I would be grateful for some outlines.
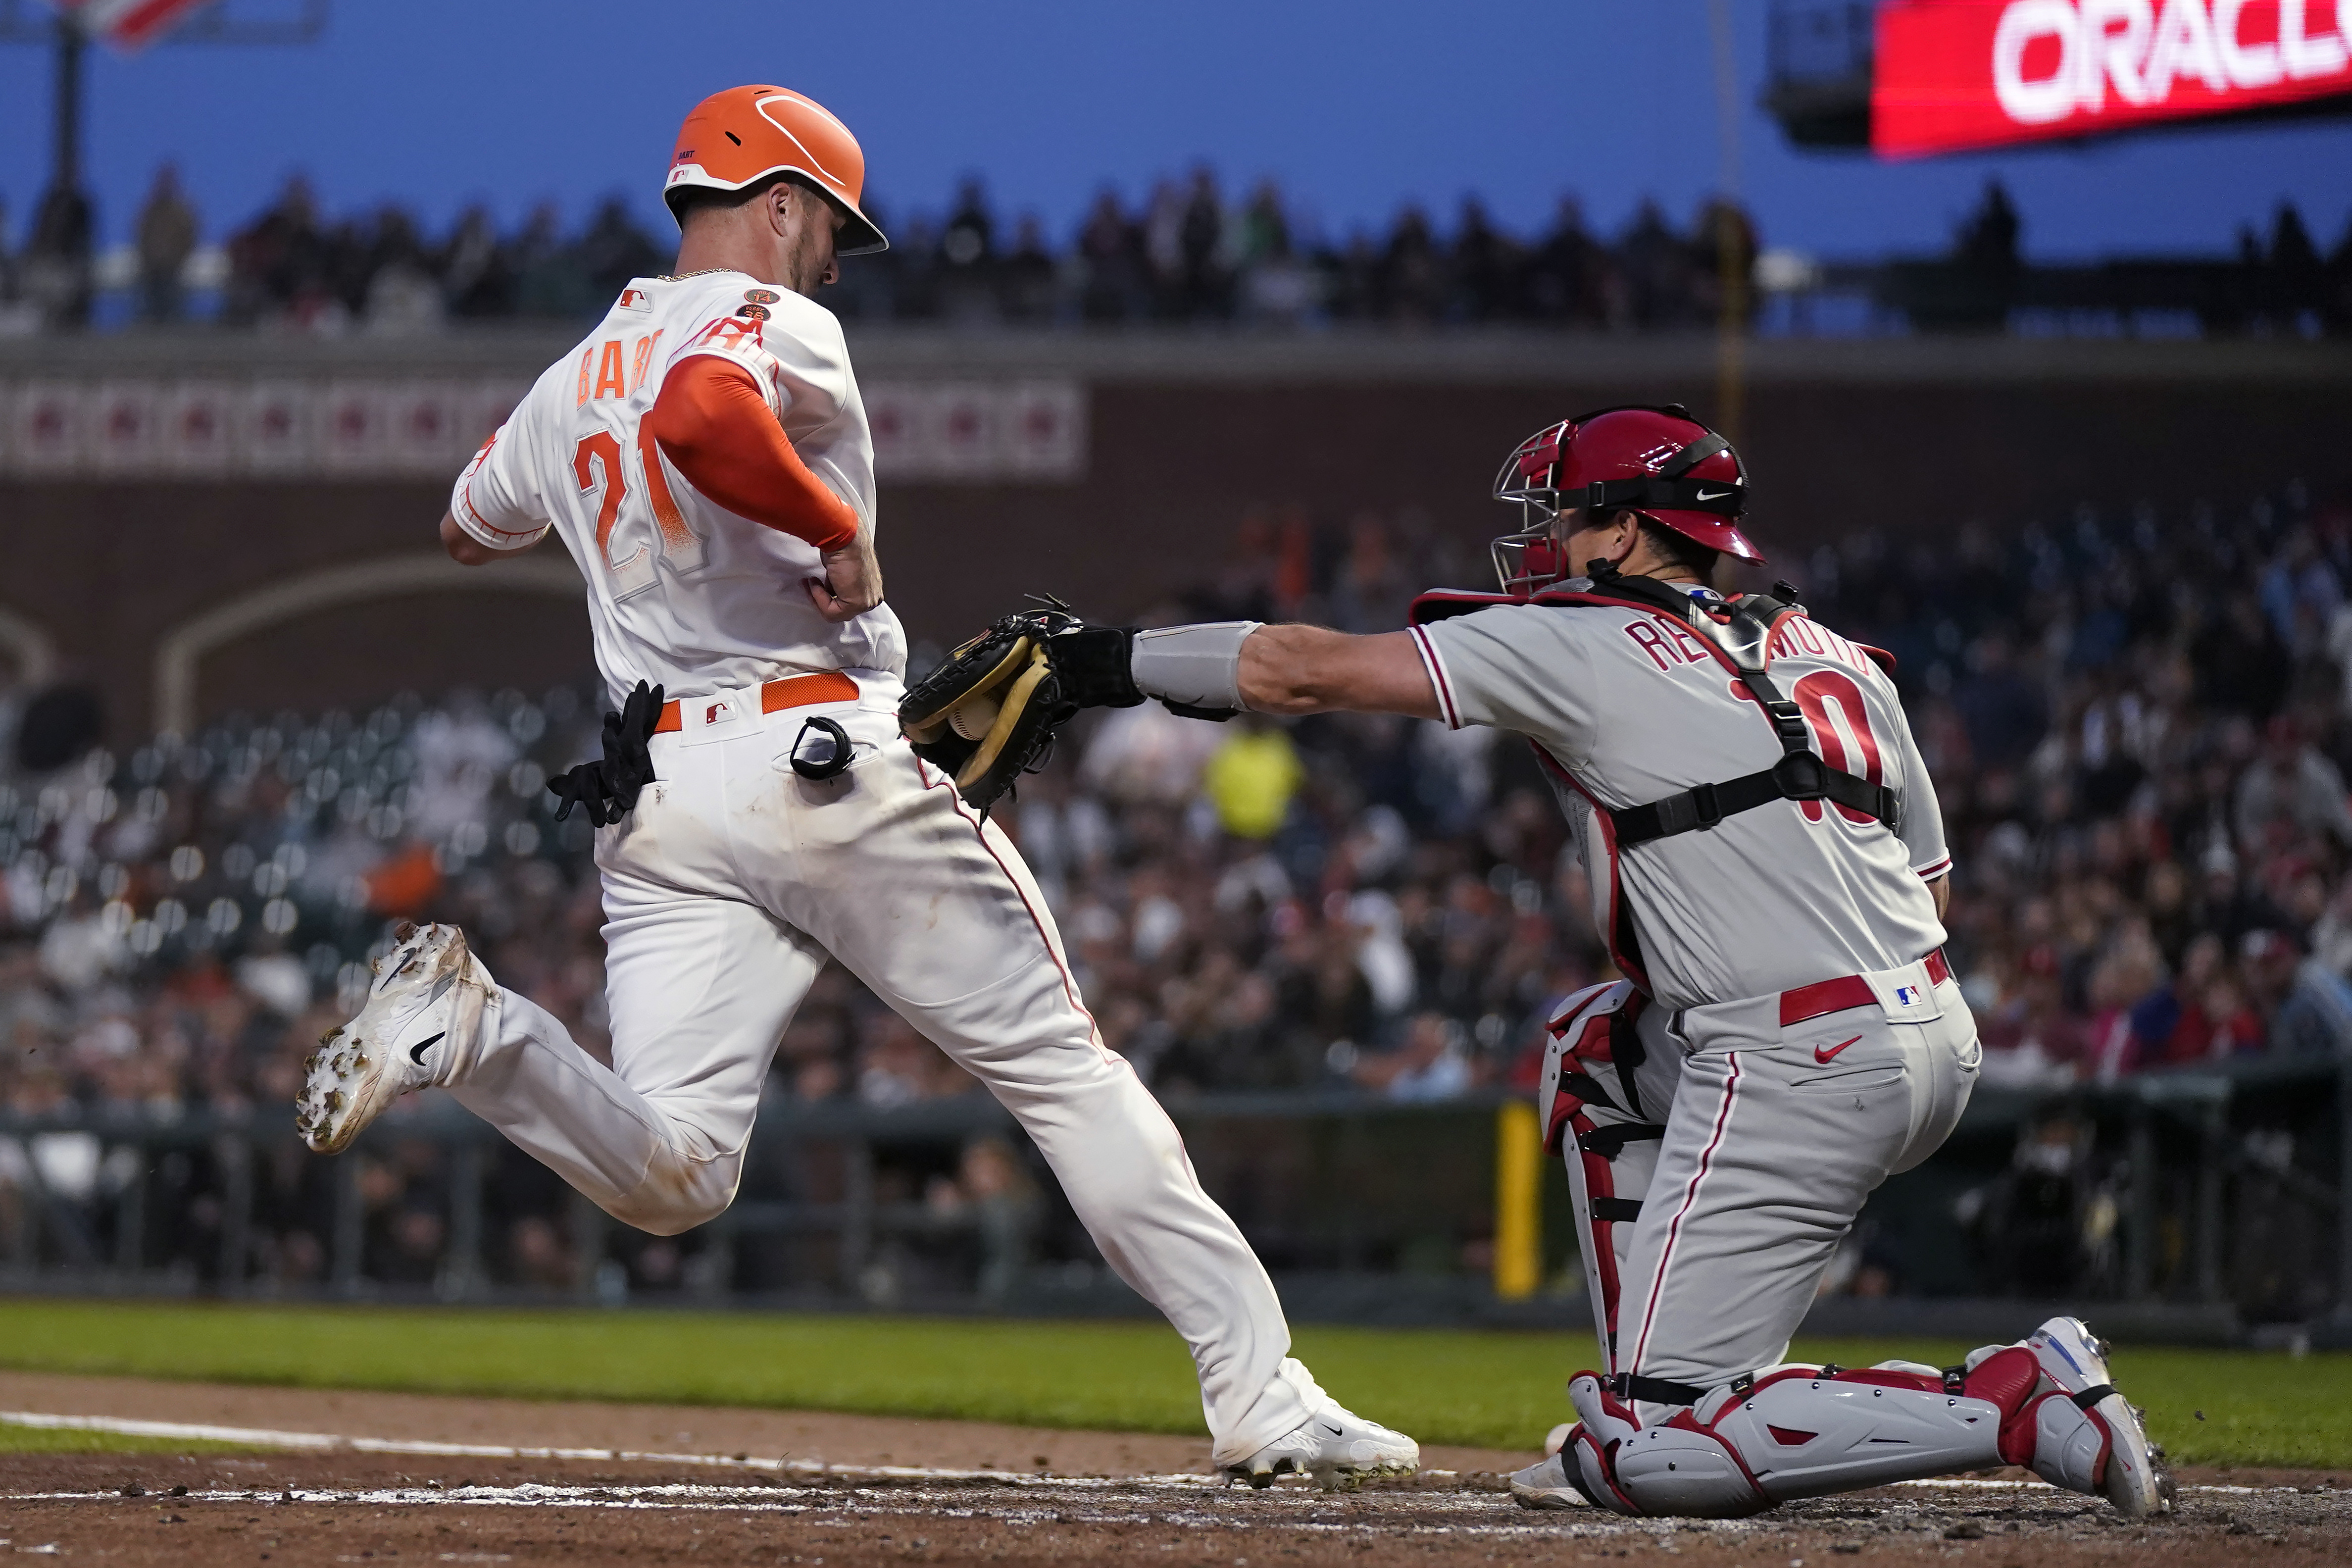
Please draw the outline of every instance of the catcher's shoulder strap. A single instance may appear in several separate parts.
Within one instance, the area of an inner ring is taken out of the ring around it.
[[[1615,574],[1580,593],[1554,591],[1535,595],[1535,604],[1633,608],[1666,616],[1689,628],[1752,693],[1784,750],[1773,767],[1729,780],[1703,784],[1639,806],[1606,809],[1620,849],[1686,832],[1711,829],[1726,818],[1781,800],[1827,800],[1895,828],[1899,822],[1899,797],[1885,785],[1829,765],[1814,751],[1801,708],[1783,694],[1768,669],[1771,640],[1787,621],[1805,613],[1792,588],[1778,584],[1771,594],[1749,594],[1728,601],[1648,578]]]
[[[1432,589],[1418,595],[1408,609],[1408,626],[1417,626],[1502,605],[1517,605],[1530,602],[1528,598],[1517,595],[1451,589]]]
[[[1547,590],[1527,597],[1444,589],[1424,593],[1414,600],[1408,620],[1415,626],[1501,605],[1533,605],[1555,608],[1616,607],[1664,615],[1689,627],[1754,695],[1783,746],[1783,755],[1773,767],[1731,780],[1704,784],[1640,806],[1608,810],[1620,848],[1691,831],[1711,829],[1725,818],[1780,800],[1827,800],[1895,827],[1899,820],[1899,800],[1893,789],[1827,764],[1814,751],[1800,708],[1783,695],[1768,671],[1770,641],[1787,621],[1805,613],[1792,588],[1777,584],[1773,594],[1750,594],[1727,601],[1651,578],[1613,574],[1583,591]],[[1892,663],[1875,649],[1864,649],[1883,664]]]

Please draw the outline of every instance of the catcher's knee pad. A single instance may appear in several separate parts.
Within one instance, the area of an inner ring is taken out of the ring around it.
[[[1757,1487],[1734,1451],[1685,1412],[1663,1425],[1644,1428],[1636,1423],[1631,1406],[1605,1389],[1596,1376],[1586,1373],[1571,1382],[1569,1391],[1581,1418],[1562,1452],[1574,1457],[1572,1473],[1588,1497],[1616,1512],[1645,1516],[1739,1517],[1770,1507],[1772,1500]]]

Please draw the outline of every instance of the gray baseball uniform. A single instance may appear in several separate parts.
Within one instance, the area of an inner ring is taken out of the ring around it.
[[[1945,935],[1925,882],[1949,868],[1937,799],[1893,687],[1871,653],[1801,616],[1784,621],[1770,645],[1770,675],[1805,716],[1813,748],[1828,764],[1892,788],[1900,803],[1897,827],[1827,801],[1775,800],[1699,830],[1620,847],[1606,808],[1623,809],[1772,767],[1783,748],[1757,700],[1692,628],[1641,607],[1499,604],[1413,628],[1447,721],[1513,730],[1535,742],[1580,846],[1593,889],[1594,919],[1632,984],[1579,995],[1559,1018],[1549,1079],[1569,1085],[1558,1106],[1607,1371],[1707,1389],[1780,1362],[1823,1271],[1870,1191],[1940,1144],[1965,1105],[1979,1057],[1971,1019],[1937,952]],[[1644,1400],[1643,1414],[1659,1420],[1684,1400]]]
[[[1756,703],[1694,631],[1645,610],[1505,604],[1414,628],[1449,725],[1488,724],[1536,742],[1591,876],[1595,921],[1622,970],[1664,1007],[1678,1009],[1773,993],[1825,978],[1909,963],[1939,946],[1945,937],[1925,882],[1949,868],[1939,808],[1894,688],[1869,652],[1804,617],[1786,621],[1772,644],[1770,668],[1788,697],[1802,709],[1825,762],[1893,788],[1903,804],[1899,834],[1827,803],[1779,803],[1727,818],[1714,829],[1657,840],[1619,854],[1599,805],[1620,809],[1772,766],[1781,747]]]

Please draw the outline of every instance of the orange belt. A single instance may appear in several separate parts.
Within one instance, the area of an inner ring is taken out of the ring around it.
[[[1785,1028],[1835,1012],[1873,1005],[1877,996],[1866,980],[1857,973],[1787,991],[1780,995],[1780,1024]],[[1928,954],[1925,962],[1930,984],[1940,984],[1951,977],[1948,963],[1939,949]]]
[[[762,715],[801,706],[855,700],[861,695],[855,680],[838,670],[770,680],[760,687]],[[683,728],[681,701],[666,701],[653,733],[680,732]],[[693,699],[699,703],[709,699]]]

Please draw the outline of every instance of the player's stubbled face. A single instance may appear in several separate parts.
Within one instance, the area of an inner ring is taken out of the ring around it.
[[[800,210],[791,259],[791,276],[783,281],[796,292],[812,297],[819,287],[838,281],[839,273],[835,250],[836,234],[844,221],[840,214],[824,203],[811,198]]]
[[[1585,576],[1587,564],[1591,559],[1611,554],[1608,530],[1589,525],[1586,509],[1573,509],[1561,513],[1556,521],[1553,531],[1571,575]]]

